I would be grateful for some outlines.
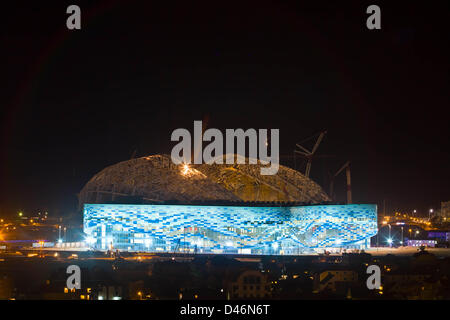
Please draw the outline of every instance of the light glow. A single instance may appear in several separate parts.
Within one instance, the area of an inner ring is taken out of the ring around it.
[[[110,248],[126,251],[165,252],[181,251],[192,252],[196,249],[203,253],[264,254],[296,255],[303,252],[311,252],[317,249],[347,246],[364,248],[367,239],[377,234],[376,206],[356,204],[346,205],[323,205],[279,207],[224,206],[164,205],[84,204],[84,232],[87,236],[96,239],[93,248],[105,251]],[[336,229],[340,232],[336,237]]]

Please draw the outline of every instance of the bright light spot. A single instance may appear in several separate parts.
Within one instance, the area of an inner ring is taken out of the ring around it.
[[[88,237],[86,237],[85,241],[89,244],[93,244],[96,240],[96,239],[90,236]]]
[[[276,242],[272,244],[273,249],[276,250],[278,247],[278,242],[277,244]]]
[[[387,241],[390,245],[393,241],[391,238],[388,238]]]
[[[58,243],[62,243],[63,242],[62,239],[58,239]]]
[[[342,240],[341,239],[337,239],[336,242],[336,244],[340,245],[342,242]]]
[[[103,300],[103,296],[98,296],[98,300]]]
[[[182,173],[183,175],[187,175],[189,173],[190,169],[188,165],[189,164],[185,164],[183,165],[183,169]]]
[[[231,241],[227,241],[226,244],[226,246],[230,246],[229,247],[233,246],[233,242]]]
[[[190,177],[194,176],[203,178],[207,177],[204,174],[199,171],[195,169],[190,167],[188,164],[184,163],[181,168],[181,173],[183,176]]]

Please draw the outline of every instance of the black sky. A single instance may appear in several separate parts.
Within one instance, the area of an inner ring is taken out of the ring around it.
[[[334,159],[318,160],[312,165],[312,177],[327,189],[326,174],[348,160],[352,161],[353,195],[355,202],[382,204],[385,198],[389,210],[426,210],[450,199],[449,112],[449,32],[450,6],[448,1],[409,1],[371,2],[361,1],[225,2],[164,1],[165,5],[144,1],[67,1],[23,2],[18,1],[3,10],[0,38],[1,87],[0,91],[1,159],[0,185],[1,189],[0,213],[7,214],[19,211],[49,210],[53,214],[66,214],[76,209],[76,195],[90,178],[104,167],[130,158],[135,149],[138,156],[170,152],[173,145],[170,141],[171,131],[181,127],[192,130],[193,121],[209,118],[209,126],[217,128],[280,128],[281,155],[292,155],[295,143],[323,129],[329,131],[318,153],[336,155]],[[77,3],[82,9],[82,29],[77,31],[66,30],[66,6]],[[368,4],[378,4],[382,11],[382,30],[370,31],[365,26]],[[336,183],[339,200],[344,201],[344,179]]]

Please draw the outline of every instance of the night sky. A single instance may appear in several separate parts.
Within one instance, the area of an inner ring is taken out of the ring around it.
[[[0,126],[1,131],[0,214],[13,214],[20,210],[31,213],[47,209],[51,215],[66,215],[77,210],[77,194],[90,178],[106,166],[138,156],[170,152],[175,143],[170,141],[171,132],[178,127],[193,130],[193,121],[207,119],[209,128],[280,128],[281,163],[294,166],[292,156],[296,143],[326,128],[328,132],[317,153],[336,157],[316,159],[312,165],[312,177],[328,191],[327,176],[349,159],[352,163],[353,199],[355,203],[378,203],[382,212],[384,199],[388,211],[417,209],[424,213],[431,207],[438,209],[441,201],[450,201],[449,111],[449,41],[450,1],[304,1],[276,2],[211,1],[207,2],[179,1],[112,1],[19,1],[2,8],[2,26],[0,30]],[[66,7],[71,4],[80,5],[82,12],[82,30],[72,31],[66,29]],[[382,14],[382,30],[366,29],[366,7],[371,4],[379,4]],[[345,202],[345,181],[342,175],[335,183],[338,199]]]

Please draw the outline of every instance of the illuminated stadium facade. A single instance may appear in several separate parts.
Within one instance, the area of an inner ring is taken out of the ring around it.
[[[268,254],[291,255],[331,249],[351,248],[360,249],[369,248],[371,237],[377,234],[377,205],[358,204],[340,205],[280,206],[275,207],[247,206],[167,205],[115,204],[84,204],[84,231],[91,247],[100,250],[117,249],[125,251],[207,253],[240,254]]]

